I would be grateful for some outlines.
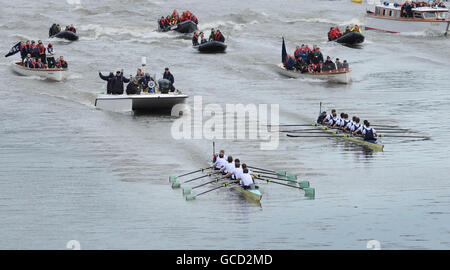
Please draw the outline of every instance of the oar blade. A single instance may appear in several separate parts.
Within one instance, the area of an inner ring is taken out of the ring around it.
[[[298,181],[298,186],[301,188],[309,188],[310,186],[310,185],[309,181]]]
[[[192,188],[184,188],[182,189],[183,195],[187,195],[191,194],[192,190]]]
[[[310,198],[314,198],[315,196],[315,189],[313,188],[304,188],[305,196],[306,197]]]
[[[172,185],[172,189],[177,189],[181,187],[181,184],[178,182],[173,182]]]
[[[292,181],[296,181],[297,179],[297,175],[293,174],[288,174],[286,177],[287,180]]]
[[[194,194],[190,194],[185,197],[186,201],[191,201],[196,199],[196,196]]]
[[[176,176],[169,176],[169,183],[172,183],[176,181],[178,177]]]

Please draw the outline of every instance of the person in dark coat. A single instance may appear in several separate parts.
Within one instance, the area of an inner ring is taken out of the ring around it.
[[[137,94],[141,91],[139,91],[139,87],[138,80],[135,79],[127,85],[126,91],[127,95],[132,95]]]
[[[325,62],[324,61],[322,70],[325,71],[334,71],[336,69],[336,65],[335,64],[328,55],[327,58]]]
[[[163,75],[163,79],[166,79],[170,81],[171,83],[171,91],[175,91],[175,88],[173,84],[174,84],[174,76],[170,73],[169,68],[168,69],[166,66],[165,71]]]
[[[221,42],[225,42],[225,39],[223,35],[220,31],[221,30],[217,30],[216,33],[215,41],[216,40]]]
[[[112,94],[112,80],[114,79],[114,75],[113,72],[110,72],[108,76],[106,76],[102,75],[100,69],[99,72],[98,70],[99,74],[99,75],[101,79],[107,81],[107,94]]]
[[[121,71],[117,71],[116,74],[113,79],[111,85],[112,83],[112,94],[123,94],[124,90],[123,84],[126,83],[130,82],[130,80],[124,77],[123,74],[123,70]]]

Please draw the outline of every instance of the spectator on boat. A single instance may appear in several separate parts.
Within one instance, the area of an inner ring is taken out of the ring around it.
[[[19,47],[21,58],[21,62],[23,63],[25,58],[27,55],[28,54],[26,44],[22,41],[20,41],[20,47]]]
[[[312,57],[311,56],[311,61],[314,65],[315,64],[323,63],[323,56],[321,52],[319,47],[316,45],[314,45],[313,50],[311,53]]]
[[[159,22],[159,27],[162,29],[164,29],[166,25],[166,21],[164,17],[162,16],[159,21],[158,24]]]
[[[136,74],[134,79],[139,80],[137,81],[141,80],[144,76],[144,74],[141,69],[142,68],[137,68]]]
[[[148,85],[150,81],[154,81],[154,80],[150,75],[149,73],[145,73],[145,75],[139,80],[139,84],[143,92],[153,92],[154,90],[155,89],[150,89],[149,85]]]
[[[193,46],[195,46],[199,45],[198,40],[199,37],[197,32],[194,32],[193,39],[192,37],[192,42]]]
[[[44,69],[45,67],[44,63],[42,62],[41,58],[38,58],[36,63],[37,67],[37,68]]]
[[[38,49],[36,45],[34,40],[31,41],[31,46],[30,50],[31,56],[35,58],[39,57]]]
[[[128,84],[126,90],[127,95],[130,95],[139,94],[140,91],[139,88],[138,80],[137,79],[133,79],[133,81]]]
[[[201,31],[200,36],[201,44],[208,42],[207,41],[204,37],[204,33],[202,32]]]
[[[223,42],[225,41],[225,39],[223,35],[220,31],[221,30],[217,30],[216,32],[215,39],[216,41]]]
[[[57,59],[56,66],[57,68],[61,68],[65,69],[68,68],[68,63],[64,60],[63,56],[61,56]]]
[[[339,58],[336,58],[336,63],[335,61],[336,67],[338,70],[344,69],[343,68],[343,64],[344,63],[340,62]]]
[[[112,94],[123,94],[124,90],[124,88],[123,84],[126,83],[130,82],[130,80],[124,77],[123,74],[123,70],[116,72],[116,76],[114,76],[111,82],[111,88]]]
[[[319,72],[321,71],[320,64],[317,64],[313,63],[309,65],[308,70],[310,73],[314,73]]]
[[[30,67],[30,65],[33,59],[31,56],[32,55],[28,53],[24,59],[23,62],[23,66],[26,67]]]
[[[171,89],[169,90],[174,91],[175,91],[174,82],[174,77],[170,71],[169,72],[169,67],[168,69],[166,66],[165,71],[163,75],[163,79],[166,79],[170,81],[171,83]]]
[[[38,42],[38,47],[37,45],[39,57],[44,65],[46,62],[46,49],[44,45],[40,39]]]
[[[112,94],[112,80],[114,79],[114,75],[113,72],[110,72],[108,76],[106,76],[102,75],[101,71],[99,69],[99,75],[101,79],[107,81],[107,94]]]
[[[208,41],[214,41],[215,39],[215,32],[214,28],[211,28],[211,31]]]
[[[350,28],[348,25],[343,33],[344,34],[351,32]]]
[[[288,55],[286,59],[283,64],[284,64],[284,67],[288,70],[293,70],[295,66],[297,61],[296,61],[294,56]]]
[[[50,44],[49,42],[47,49],[47,63],[49,68],[51,68],[55,67],[56,63],[54,56],[54,49],[51,42]]]
[[[325,62],[324,61],[322,70],[325,71],[332,71],[336,70],[336,65],[331,60],[330,56],[327,56],[327,58]]]
[[[356,31],[360,33],[362,33],[362,32],[359,26],[358,25],[354,25],[356,26],[352,27],[351,32]]]
[[[349,64],[348,64],[347,60],[344,60],[343,64],[343,68],[346,69],[348,69],[349,68]]]
[[[39,68],[37,67],[37,63],[35,59],[35,58],[32,58],[31,62],[29,62],[28,68]]]

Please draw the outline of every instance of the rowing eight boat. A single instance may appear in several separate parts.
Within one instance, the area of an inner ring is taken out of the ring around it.
[[[350,134],[344,133],[341,131],[337,129],[333,129],[323,125],[317,123],[313,123],[312,126],[314,126],[321,130],[322,130],[328,133],[348,140],[352,142],[357,143],[369,148],[374,151],[383,151],[384,145],[375,142],[375,143],[370,142],[366,141],[361,137],[354,136]]]

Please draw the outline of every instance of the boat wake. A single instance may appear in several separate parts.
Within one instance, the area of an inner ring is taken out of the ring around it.
[[[362,18],[354,18],[348,21],[340,21],[332,20],[324,18],[301,18],[293,20],[283,21],[283,23],[290,24],[295,24],[300,22],[315,23],[322,23],[335,25],[339,25],[341,26],[354,24],[361,25],[359,26],[364,25],[364,22]]]

